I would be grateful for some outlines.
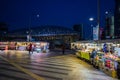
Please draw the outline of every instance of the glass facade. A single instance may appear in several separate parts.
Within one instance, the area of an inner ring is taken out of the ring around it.
[[[120,38],[120,0],[115,0],[115,15],[114,13],[115,19],[115,23],[114,21],[115,25],[114,31],[115,33],[115,38]]]

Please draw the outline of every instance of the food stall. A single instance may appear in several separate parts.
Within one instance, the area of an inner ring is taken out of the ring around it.
[[[34,51],[39,52],[37,53],[41,52],[45,53],[49,51],[49,43],[47,42],[33,42],[34,47]]]
[[[8,50],[8,42],[0,42],[0,50]]]
[[[76,52],[77,50],[76,55],[82,59],[83,59],[90,62],[90,56],[93,49],[99,50],[101,48],[97,47],[100,46],[95,43],[86,42],[82,43],[78,42],[79,43],[75,42],[71,44],[71,48],[76,50]]]
[[[27,45],[28,47],[29,42],[17,42],[16,46],[16,50],[24,51],[27,50]]]
[[[80,58],[85,60],[86,61],[91,61],[90,54],[91,56],[92,49],[95,49],[97,52],[93,60],[93,64],[91,64],[95,67],[96,67],[107,74],[113,77],[117,77],[117,75],[120,79],[120,45],[118,42],[116,45],[116,42],[96,42],[98,43],[92,42],[74,42],[71,44],[71,48],[76,50],[77,51],[76,53],[77,57],[81,57]]]
[[[115,44],[111,43],[99,43],[102,44],[102,50],[97,51],[97,53],[94,59],[94,63],[93,66],[94,66],[100,69],[100,70],[113,77],[117,77],[116,71],[117,73],[116,69],[117,71],[117,67],[116,64],[117,66],[118,52],[120,52],[120,48],[118,48]]]
[[[32,48],[34,48],[31,50],[38,52],[48,52],[49,50],[49,43],[48,42],[44,42],[40,41],[42,42],[17,42],[17,46],[16,44],[17,50],[23,50],[21,51],[28,50],[29,50],[29,44],[31,43],[32,44]]]
[[[8,42],[8,50],[16,50],[16,42]]]

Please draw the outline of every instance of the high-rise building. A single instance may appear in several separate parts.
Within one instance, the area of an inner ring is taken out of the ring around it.
[[[107,13],[105,21],[105,31],[106,37],[107,39],[112,38],[114,38],[114,15],[113,17],[110,13],[109,16]]]
[[[83,24],[76,24],[73,26],[73,30],[77,32],[78,32],[79,36],[78,35],[79,40],[82,40],[83,38]]]
[[[120,38],[120,0],[115,0],[115,14],[114,12],[115,19],[114,24],[115,22],[115,26],[114,30],[115,34],[115,38]]]

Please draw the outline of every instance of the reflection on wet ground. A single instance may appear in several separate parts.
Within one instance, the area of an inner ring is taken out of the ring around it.
[[[36,75],[45,79],[46,80],[118,80],[116,79],[115,79],[98,70],[93,68],[92,66],[77,58],[76,57],[76,56],[72,54],[74,53],[70,51],[66,51],[65,55],[64,56],[60,50],[55,50],[48,53],[40,53],[34,52],[30,54],[29,55],[28,51],[15,51],[10,50],[8,51],[0,51],[0,56],[1,56],[10,61],[10,62],[5,61],[0,58],[0,80],[35,80],[37,79],[33,79]],[[14,63],[17,67],[14,66],[9,63]],[[30,75],[26,74],[28,73],[32,74]],[[33,76],[31,78],[31,75],[35,75]]]

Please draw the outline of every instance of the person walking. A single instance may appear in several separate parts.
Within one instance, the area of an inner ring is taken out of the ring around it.
[[[29,55],[31,53],[32,49],[32,43],[30,43],[29,46]]]

